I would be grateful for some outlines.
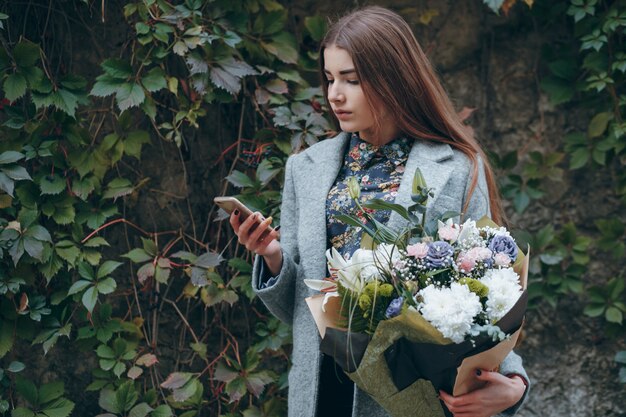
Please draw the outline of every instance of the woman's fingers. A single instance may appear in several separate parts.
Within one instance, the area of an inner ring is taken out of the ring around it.
[[[260,222],[253,232],[250,233],[250,241],[255,242],[259,241],[261,237],[262,238],[265,238],[269,232],[268,228],[272,221],[272,217],[268,217]]]

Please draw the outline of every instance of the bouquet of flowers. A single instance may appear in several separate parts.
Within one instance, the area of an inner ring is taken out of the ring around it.
[[[448,213],[434,225],[424,224],[426,202],[433,192],[427,188],[418,169],[413,182],[413,206],[406,208],[380,200],[371,200],[361,207],[357,185],[351,188],[351,197],[366,216],[366,223],[353,216],[344,216],[344,221],[364,229],[361,247],[347,261],[333,248],[327,251],[328,266],[331,276],[323,280],[304,280],[308,286],[324,294],[306,299],[322,335],[321,350],[331,355],[357,385],[367,392],[395,417],[410,415],[450,415],[437,398],[437,390],[441,389],[459,395],[477,388],[477,381],[471,376],[476,368],[495,369],[515,344],[522,323],[527,301],[526,286],[528,258],[524,256],[507,230],[484,218],[477,221],[470,219],[461,224],[451,221],[459,213]],[[391,230],[366,213],[374,209],[389,209],[400,213],[408,222],[407,229],[400,231]]]

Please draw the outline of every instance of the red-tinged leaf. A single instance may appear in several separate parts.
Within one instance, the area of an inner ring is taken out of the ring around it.
[[[18,312],[22,312],[26,311],[29,305],[29,299],[26,293],[22,293],[22,295],[20,299],[20,304],[18,310]]]
[[[208,252],[198,257],[194,263],[194,265],[199,267],[209,269],[207,268],[212,268],[217,266],[224,260],[220,254],[213,252]]]
[[[211,80],[215,86],[221,88],[234,95],[238,94],[241,89],[241,79],[233,75],[227,71],[221,68],[213,67],[210,73]]]
[[[172,267],[171,265],[171,261],[167,258],[159,258],[157,262],[158,266],[162,268],[168,268],[168,269]]]
[[[143,369],[137,366],[133,366],[128,370],[127,375],[130,379],[134,380],[140,376],[143,373]]]
[[[143,265],[137,272],[137,276],[140,283],[143,284],[148,279],[154,276],[155,272],[155,268],[154,264],[151,262]]]
[[[246,385],[249,391],[253,394],[258,398],[263,391],[266,385],[270,384],[274,380],[269,373],[265,372],[260,372],[255,374],[251,375],[246,378]]]
[[[149,367],[159,362],[157,358],[156,355],[149,353],[143,355],[137,359],[136,364],[142,366]]]
[[[192,378],[192,373],[174,372],[167,377],[165,381],[161,383],[160,387],[172,390],[182,387],[184,385]]]
[[[217,366],[214,375],[214,379],[220,381],[228,383],[232,381],[240,375],[237,371],[230,369],[223,362],[219,362]]]
[[[270,81],[263,86],[269,91],[275,94],[285,94],[289,92],[287,83],[284,81],[280,79],[277,78]]]

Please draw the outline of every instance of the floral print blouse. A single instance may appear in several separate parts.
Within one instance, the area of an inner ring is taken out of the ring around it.
[[[333,186],[329,192],[326,205],[327,229],[328,243],[334,247],[347,259],[360,247],[361,230],[347,225],[335,217],[340,214],[355,214],[364,222],[363,213],[357,209],[356,205],[350,197],[348,189],[348,177],[355,176],[361,187],[360,203],[364,202],[374,198],[382,199],[391,202],[395,200],[412,144],[410,140],[404,137],[400,137],[382,146],[375,146],[361,139],[358,134],[353,133],[345,155],[343,165]],[[390,210],[378,210],[373,213],[375,219],[382,223],[386,223],[390,215]]]

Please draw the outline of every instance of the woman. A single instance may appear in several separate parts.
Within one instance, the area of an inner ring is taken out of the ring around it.
[[[353,386],[319,350],[318,331],[304,299],[313,293],[302,283],[304,278],[321,279],[327,275],[325,252],[332,244],[347,258],[358,248],[360,232],[336,220],[336,214],[352,210],[347,194],[346,179],[355,175],[360,181],[362,198],[384,198],[406,206],[410,204],[411,183],[416,167],[420,168],[429,187],[434,188],[434,197],[429,200],[428,217],[432,219],[447,211],[463,212],[465,217],[477,219],[488,213],[498,223],[501,209],[493,174],[478,144],[463,126],[407,23],[397,14],[379,7],[368,7],[345,16],[332,26],[321,44],[320,57],[323,90],[334,120],[343,132],[334,138],[322,141],[287,160],[281,212],[281,240],[274,231],[265,237],[271,219],[264,219],[258,213],[241,223],[236,212],[229,219],[240,242],[256,254],[253,275],[253,288],[272,313],[280,319],[293,325],[293,365],[289,375],[289,416],[387,416],[386,412],[366,394]],[[476,378],[488,382],[484,388],[457,398],[440,391],[440,397],[456,417],[492,416],[502,411],[512,416],[528,393],[528,380],[518,355],[510,353],[496,373],[478,369]],[[382,211],[375,213],[379,220],[394,228],[403,227],[402,217]]]

